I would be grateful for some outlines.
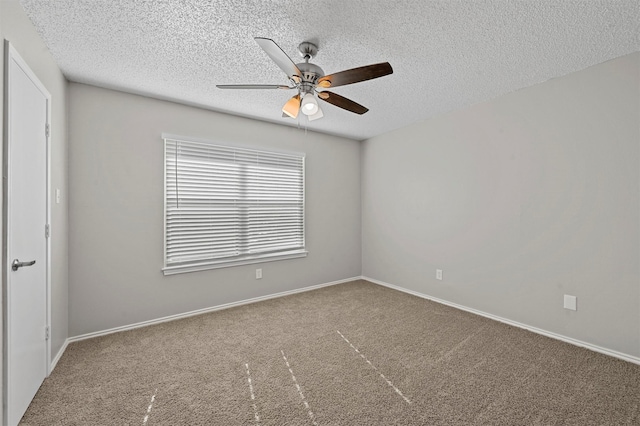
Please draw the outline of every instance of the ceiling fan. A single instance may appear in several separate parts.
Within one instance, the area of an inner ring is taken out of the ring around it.
[[[303,42],[297,47],[305,62],[295,64],[290,58],[272,39],[256,37],[256,41],[267,54],[288,76],[291,85],[271,85],[253,84],[231,85],[216,85],[221,89],[283,89],[288,90],[297,89],[298,93],[288,100],[282,109],[283,117],[296,118],[300,110],[311,121],[321,118],[323,113],[315,97],[336,106],[360,115],[368,112],[367,108],[349,99],[324,89],[351,84],[381,77],[393,73],[391,65],[387,62],[364,66],[343,71],[328,75],[318,66],[309,62],[317,53],[318,49],[316,45],[310,42]]]

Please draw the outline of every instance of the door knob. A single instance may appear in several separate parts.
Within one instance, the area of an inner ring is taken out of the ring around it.
[[[31,266],[35,264],[36,262],[36,260],[35,260],[28,262],[21,262],[17,259],[14,259],[12,263],[12,269],[13,271],[17,271],[20,267],[29,266]]]

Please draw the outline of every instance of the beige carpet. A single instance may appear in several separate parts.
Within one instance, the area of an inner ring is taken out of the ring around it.
[[[21,422],[25,425],[391,425],[567,425],[640,425],[640,366],[618,360],[455,309],[366,282],[358,281],[282,298],[70,344],[51,376],[45,381]]]

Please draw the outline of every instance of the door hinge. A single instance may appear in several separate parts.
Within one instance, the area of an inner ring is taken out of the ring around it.
[[[45,328],[45,340],[49,340],[50,336],[50,328],[51,327],[47,326]]]
[[[49,238],[50,236],[50,226],[51,225],[47,224],[45,226],[45,238]]]
[[[50,135],[50,127],[49,123],[46,123],[45,128],[45,134],[48,139]]]

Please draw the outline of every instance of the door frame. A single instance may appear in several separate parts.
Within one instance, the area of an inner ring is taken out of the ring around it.
[[[7,421],[9,397],[8,390],[9,378],[8,371],[10,360],[9,344],[10,340],[8,322],[9,315],[8,296],[10,294],[11,270],[8,250],[10,241],[9,229],[11,229],[11,219],[9,215],[9,207],[12,201],[11,187],[9,183],[9,174],[10,170],[9,157],[12,142],[9,138],[11,125],[11,113],[9,109],[10,85],[10,62],[14,61],[45,97],[47,104],[46,121],[48,125],[48,130],[45,137],[46,151],[46,223],[49,227],[48,236],[46,240],[46,260],[45,264],[46,288],[46,326],[49,330],[45,345],[45,377],[49,376],[51,372],[51,248],[51,109],[52,102],[50,93],[8,40],[4,40],[4,106],[3,165],[3,193],[2,266],[2,313],[3,349],[2,353],[3,383],[3,404],[5,409],[2,415],[3,424]]]

